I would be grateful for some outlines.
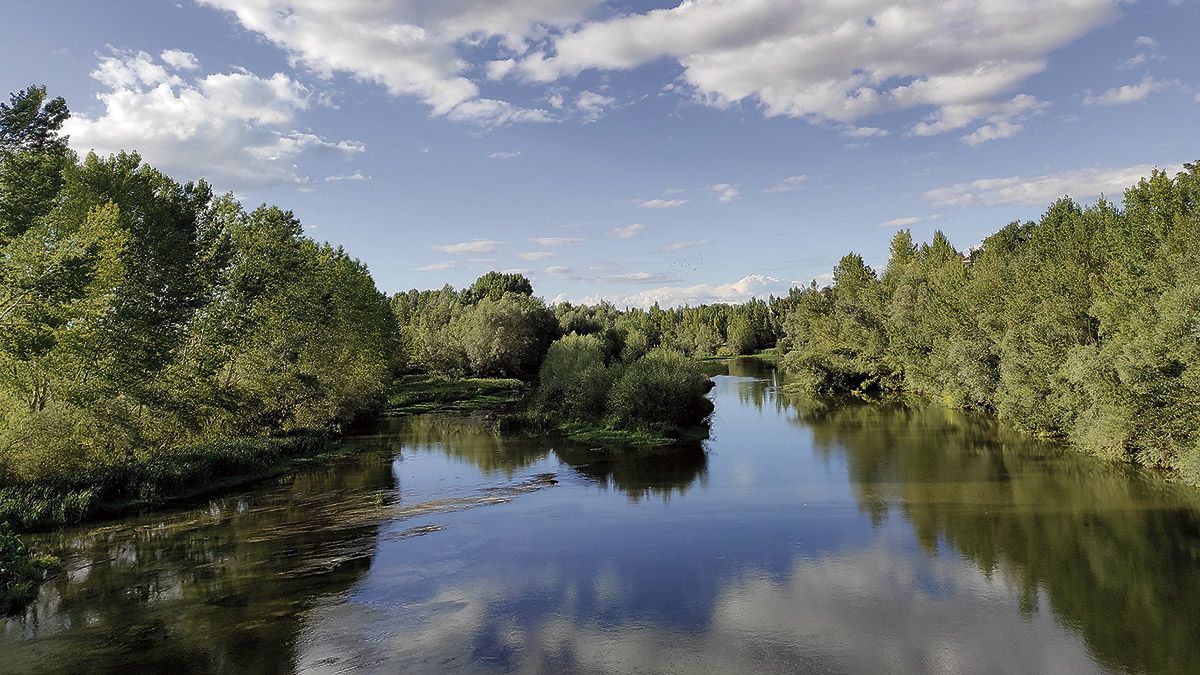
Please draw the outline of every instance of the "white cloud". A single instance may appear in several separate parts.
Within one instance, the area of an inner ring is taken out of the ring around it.
[[[645,225],[636,223],[616,228],[612,231],[617,237],[625,239],[636,237],[645,229]]]
[[[663,247],[664,252],[672,252],[694,247],[710,244],[710,240],[696,240],[672,242]]]
[[[890,228],[898,228],[905,227],[919,223],[923,221],[923,218],[909,216],[911,217],[902,217],[891,219],[881,223],[881,227]]]
[[[451,261],[434,263],[422,266],[416,268],[416,271],[421,272],[431,272],[446,271],[452,269],[456,266],[456,262]]]
[[[719,202],[726,203],[733,201],[739,194],[738,188],[727,182],[708,186],[708,190],[716,194]]]
[[[981,179],[926,191],[921,195],[926,201],[939,205],[971,206],[976,205],[989,206],[1007,204],[1036,205],[1045,206],[1057,198],[1068,195],[1077,200],[1084,200],[1102,195],[1117,196],[1151,172],[1155,165],[1142,164],[1123,168],[1097,168],[1076,170],[1031,177],[1016,176],[1004,178]],[[1182,169],[1181,164],[1160,167],[1172,174]]]
[[[1087,94],[1083,101],[1085,105],[1107,106],[1127,104],[1143,100],[1152,93],[1169,88],[1174,83],[1156,79],[1150,76],[1145,76],[1140,83],[1125,85],[1109,89],[1098,95]]]
[[[520,151],[500,151],[496,152],[491,152],[486,156],[490,159],[510,159],[518,157],[522,154]]]
[[[676,208],[687,203],[688,200],[680,199],[650,199],[638,201],[638,205],[643,208],[660,209]]]
[[[473,240],[473,241],[433,246],[435,250],[445,253],[458,254],[470,253],[471,254],[484,254],[496,252],[502,243],[494,240]]]
[[[550,266],[545,269],[546,273],[560,276],[564,276],[573,274],[572,268],[564,266]]]
[[[1154,38],[1147,36],[1139,36],[1135,38],[1135,45],[1155,50],[1158,50],[1159,43]]]
[[[1164,60],[1167,58],[1160,54],[1140,52],[1120,63],[1117,69],[1124,70],[1132,70],[1151,61]]]
[[[309,107],[314,98],[308,87],[280,72],[266,79],[244,70],[189,79],[169,71],[144,52],[116,52],[102,57],[91,76],[107,88],[96,96],[105,109],[96,117],[76,113],[63,127],[76,150],[107,154],[123,150],[137,150],[147,162],[178,176],[205,176],[222,189],[240,189],[290,183],[305,186],[312,180],[298,173],[297,164],[305,157],[320,155],[354,155],[366,149],[361,143],[349,140],[333,141],[296,128],[296,115]]]
[[[604,298],[598,297],[587,298],[582,301],[593,304],[607,298],[619,307],[629,306],[649,307],[656,303],[663,307],[721,303],[740,303],[755,298],[764,298],[770,295],[781,296],[786,295],[791,288],[800,284],[796,282],[759,274],[751,274],[731,283],[723,284],[698,284],[687,286],[662,286],[627,295]]]
[[[596,121],[602,117],[605,111],[616,103],[616,99],[590,91],[586,90],[579,94],[576,100],[575,107],[583,121],[587,123]]]
[[[763,193],[778,193],[794,191],[800,188],[809,178],[805,175],[797,175],[789,176],[764,189]]]
[[[885,129],[877,127],[866,126],[858,127],[851,126],[843,129],[843,134],[853,138],[876,138],[888,136],[891,133]]]
[[[529,261],[545,260],[554,257],[556,253],[549,251],[530,251],[518,254],[518,258]]]
[[[325,182],[359,181],[368,181],[372,179],[371,176],[364,174],[360,171],[356,171],[352,174],[344,175],[332,175],[325,178]]]
[[[549,237],[536,237],[530,238],[530,241],[541,246],[552,247],[566,246],[578,243],[582,240],[576,237],[569,237],[551,236]]]
[[[746,101],[756,103],[767,116],[787,116],[851,126],[863,118],[893,110],[933,107],[935,116],[958,116],[975,109],[988,116],[992,107],[1031,76],[1044,71],[1048,54],[1117,16],[1118,0],[1046,0],[1035,7],[1017,9],[1005,3],[938,0],[921,3],[902,3],[897,0],[782,2],[767,0],[687,0],[674,7],[635,13],[620,13],[576,26],[519,57],[513,72],[530,81],[551,82],[589,70],[629,70],[665,57],[675,60],[682,69],[681,79],[699,101],[722,108]],[[982,115],[960,123],[955,129],[982,119]]]
[[[185,51],[173,49],[163,51],[160,55],[160,59],[170,67],[177,70],[195,70],[199,68],[199,63],[194,54]]]
[[[563,26],[578,22],[597,0],[490,0],[486,2],[443,1],[435,2],[360,0],[197,0],[202,4],[232,13],[242,27],[257,34],[288,52],[292,60],[325,77],[344,72],[359,80],[384,86],[393,96],[414,97],[429,105],[433,115],[490,126],[519,122],[549,121],[546,111],[522,109],[507,102],[482,97],[478,85],[464,74],[472,66],[461,52],[494,38],[512,54],[525,52],[526,40],[542,34],[548,27]],[[511,66],[489,65],[487,75],[500,78]]]
[[[1023,123],[1050,105],[1033,96],[1021,94],[1007,101],[995,102],[988,101],[944,106],[912,127],[910,134],[917,136],[929,136],[963,128],[979,121],[984,123],[961,138],[967,145],[976,145],[991,140],[1010,137],[1023,128]]]

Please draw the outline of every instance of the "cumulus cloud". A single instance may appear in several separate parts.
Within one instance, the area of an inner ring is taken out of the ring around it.
[[[617,237],[625,239],[636,237],[645,229],[645,225],[636,223],[616,228],[612,231]]]
[[[435,250],[445,253],[458,254],[486,254],[496,252],[502,243],[494,240],[472,240],[472,241],[433,246]]]
[[[1156,168],[1160,168],[1172,174],[1182,169],[1182,164],[1159,166],[1142,164],[1123,168],[1091,168],[1030,177],[1015,176],[1003,178],[989,178],[956,184],[927,191],[921,194],[926,201],[939,205],[968,206],[979,205],[988,206],[1008,204],[1035,205],[1043,206],[1060,197],[1068,195],[1077,200],[1084,200],[1102,195],[1118,195]]]
[[[608,299],[618,306],[634,306],[646,308],[658,303],[661,307],[722,303],[740,303],[755,298],[764,298],[770,295],[781,296],[800,283],[760,274],[751,274],[731,283],[721,284],[698,284],[687,286],[662,286],[627,295],[603,298],[597,297],[584,299],[583,302],[593,304],[603,299]]]
[[[416,268],[416,271],[421,272],[433,272],[446,271],[452,269],[456,266],[456,263],[452,261],[447,261],[443,262],[433,263],[422,266]]]
[[[688,200],[680,199],[661,199],[657,198],[655,199],[642,200],[637,203],[641,208],[660,209],[676,208],[687,203]]]
[[[98,115],[75,114],[64,127],[75,149],[106,154],[124,150],[137,150],[146,161],[172,174],[207,177],[221,188],[241,189],[288,183],[307,185],[312,180],[299,174],[296,165],[305,157],[324,155],[355,155],[366,147],[352,140],[335,141],[297,128],[296,116],[311,105],[315,97],[305,85],[280,72],[265,78],[244,70],[194,77],[169,70],[164,63],[179,71],[180,64],[191,63],[179,51],[160,63],[145,52],[117,52],[101,57],[91,76],[106,88],[96,96],[105,109]]]
[[[698,100],[718,108],[753,101],[767,116],[789,116],[858,129],[857,121],[875,114],[911,108],[933,107],[934,120],[921,128],[932,134],[980,122],[997,127],[976,138],[997,138],[1014,132],[1020,124],[988,121],[1006,94],[1046,68],[1046,55],[1117,16],[1117,0],[1046,0],[1033,10],[991,1],[966,3],[950,0],[906,4],[891,0],[788,2],[765,0],[687,0],[674,7],[635,13],[621,13],[571,27],[516,59],[512,73],[531,81],[548,83],[589,70],[629,70],[662,58],[673,59],[682,69],[682,80]],[[954,124],[938,123],[943,117],[954,119]]]
[[[418,98],[430,107],[433,115],[490,126],[518,122],[541,122],[551,120],[545,111],[521,108],[510,103],[483,97],[477,84],[464,74],[472,67],[462,52],[494,38],[512,54],[525,52],[527,41],[551,27],[575,24],[596,4],[596,0],[490,0],[486,2],[443,1],[439,2],[356,0],[197,0],[202,4],[231,13],[242,27],[257,34],[288,52],[292,60],[327,78],[338,72],[385,87],[392,95]],[[488,76],[499,77],[505,73],[504,65],[488,67]]]
[[[708,186],[708,190],[716,195],[719,202],[726,203],[733,201],[740,193],[738,188],[727,182]]]
[[[797,175],[789,176],[764,189],[763,192],[768,193],[778,193],[794,191],[800,188],[809,178],[805,175]]]
[[[961,138],[967,145],[976,145],[991,140],[1010,137],[1022,129],[1025,121],[1049,105],[1029,95],[1018,95],[1008,100],[997,102],[987,101],[943,106],[912,127],[910,134],[917,136],[929,136],[963,128],[979,121],[984,123]]]
[[[554,257],[556,253],[549,251],[530,251],[518,254],[518,258],[529,261],[543,260]]]
[[[199,68],[199,63],[194,54],[185,51],[173,49],[164,50],[160,55],[160,59],[170,67],[177,70],[195,70]]]
[[[581,118],[585,123],[589,123],[599,120],[607,109],[612,107],[616,103],[616,99],[600,94],[591,91],[585,90],[578,95],[575,103],[575,107]]]
[[[1146,76],[1138,83],[1111,88],[1098,95],[1093,95],[1089,92],[1085,97],[1083,101],[1085,105],[1104,106],[1120,105],[1132,103],[1143,100],[1152,93],[1169,88],[1174,83],[1156,79],[1150,76]]]

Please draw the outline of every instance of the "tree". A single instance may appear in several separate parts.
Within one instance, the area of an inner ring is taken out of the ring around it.
[[[475,304],[484,298],[489,298],[494,301],[498,301],[507,293],[513,293],[526,296],[532,296],[533,292],[532,285],[528,278],[518,273],[506,273],[491,271],[479,277],[470,287],[463,291],[462,299],[465,304]]]
[[[67,144],[67,138],[58,134],[70,113],[62,97],[48,100],[45,87],[31,86],[20,92],[12,93],[8,104],[0,103],[0,246],[6,238],[19,235],[48,213],[63,184],[63,172],[74,160]]]

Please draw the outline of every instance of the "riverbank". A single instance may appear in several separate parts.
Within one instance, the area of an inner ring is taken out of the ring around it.
[[[512,378],[467,378],[455,379],[424,375],[410,375],[397,380],[389,390],[385,415],[406,415],[432,412],[475,411],[499,408],[519,402],[529,391],[528,386],[520,380]]]
[[[189,500],[211,493],[281,475],[312,464],[350,453],[352,449],[332,443],[329,434],[315,432],[279,438],[237,438],[210,442],[167,451],[147,459],[135,459],[94,468],[82,474],[64,479],[12,483],[0,488],[0,523],[9,523],[16,531],[38,531]]]

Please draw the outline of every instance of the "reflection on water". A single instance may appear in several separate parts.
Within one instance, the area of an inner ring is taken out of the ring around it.
[[[360,456],[192,508],[47,537],[43,544],[64,552],[68,572],[49,583],[30,612],[0,626],[0,672],[90,671],[365,672],[425,671],[594,672],[1000,671],[1005,672],[1188,671],[1200,652],[1200,504],[1193,492],[1031,441],[987,420],[932,407],[828,406],[779,394],[779,375],[765,362],[747,359],[709,365],[719,376],[712,438],[702,444],[616,455],[576,444],[496,437],[472,416],[440,415],[393,419],[352,442],[368,449]]]

